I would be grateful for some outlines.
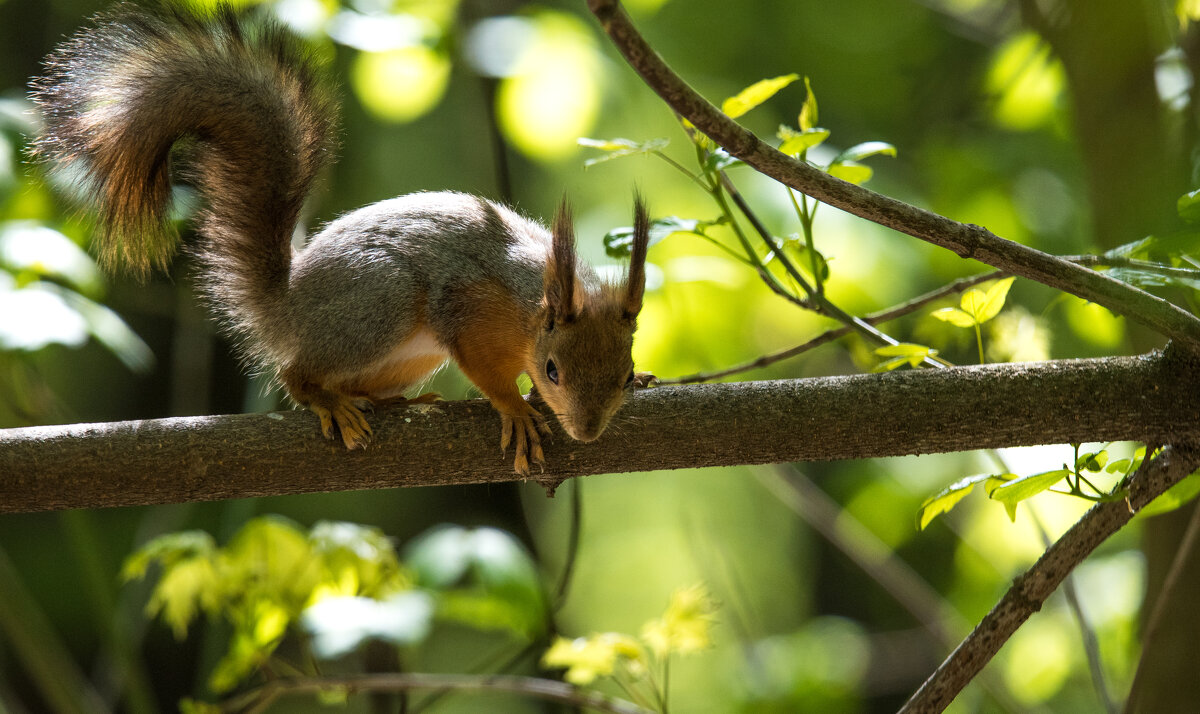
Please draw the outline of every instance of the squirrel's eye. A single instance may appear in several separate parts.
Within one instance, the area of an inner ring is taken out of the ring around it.
[[[545,326],[545,332],[549,333],[554,330],[555,323],[553,318],[550,318],[547,322]]]
[[[628,389],[633,385],[635,380],[635,376],[634,371],[631,370],[625,382],[624,388]]]
[[[553,360],[548,360],[546,366],[546,374],[552,383],[557,385],[559,381],[559,377],[557,368]]]

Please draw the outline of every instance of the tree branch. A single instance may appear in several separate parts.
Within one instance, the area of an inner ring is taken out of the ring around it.
[[[545,446],[549,481],[592,474],[708,466],[878,457],[1053,443],[1122,440],[1172,443],[1200,438],[1200,359],[1185,350],[1171,348],[1142,356],[901,371],[884,374],[658,388],[635,393],[601,440],[588,444],[572,441],[560,432]],[[369,449],[349,451],[320,437],[316,418],[306,411],[197,417],[0,430],[0,512],[121,506],[361,489],[514,481],[511,458],[501,456],[498,446],[499,417],[484,399],[385,410],[371,418],[376,440]]]
[[[900,714],[923,714],[943,711],[967,683],[971,681],[1016,630],[1045,602],[1067,575],[1101,543],[1122,527],[1145,505],[1200,466],[1200,448],[1194,443],[1166,447],[1156,459],[1147,459],[1128,484],[1128,500],[1101,503],[1092,508],[1053,545],[1042,556],[1031,568],[1018,578],[1002,599],[902,708]]]
[[[403,692],[428,689],[451,689],[456,691],[497,692],[513,693],[548,701],[614,714],[648,714],[647,710],[627,702],[584,690],[560,681],[525,676],[503,675],[480,675],[425,673],[389,673],[383,674],[349,675],[308,678],[287,678],[272,680],[259,689],[260,696],[255,699],[255,711],[260,710],[284,695],[315,694],[343,688],[351,693],[368,692]]]
[[[658,380],[658,385],[687,384],[706,382],[768,366],[776,362],[791,358],[851,333],[854,329],[846,324],[841,327],[829,329],[800,344],[777,352],[764,355],[752,361],[714,372],[699,373],[682,377]],[[1004,271],[991,271],[981,274],[961,278],[939,288],[887,309],[862,317],[861,321],[871,325],[875,325],[890,321],[914,312],[930,303],[990,280],[1006,277]]]
[[[1006,271],[1076,295],[1127,316],[1193,348],[1200,348],[1200,319],[1169,302],[1097,272],[997,236],[982,227],[959,222],[841,180],[797,159],[784,155],[729,118],[678,77],[639,34],[617,0],[588,0],[588,5],[615,46],[649,86],[676,112],[685,118],[730,153],[762,173],[813,198],[863,218],[948,249],[965,258],[974,259]]]

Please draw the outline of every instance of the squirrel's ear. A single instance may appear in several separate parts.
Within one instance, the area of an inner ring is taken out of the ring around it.
[[[624,314],[626,319],[635,319],[642,307],[645,284],[645,264],[649,242],[650,220],[644,201],[640,195],[635,195],[635,213],[633,239],[631,249],[631,258],[626,285],[626,294],[624,302]]]
[[[544,279],[544,295],[551,319],[556,317],[562,321],[569,320],[575,314],[575,279],[576,261],[575,240],[571,207],[564,196],[556,213],[553,225],[552,234],[553,243],[551,260],[547,264]]]

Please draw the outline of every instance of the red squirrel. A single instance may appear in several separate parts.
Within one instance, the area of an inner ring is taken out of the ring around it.
[[[335,144],[335,109],[302,44],[275,25],[249,26],[226,7],[204,17],[180,9],[146,11],[123,6],[74,36],[47,57],[45,75],[32,81],[32,96],[46,122],[34,154],[53,165],[74,168],[99,213],[98,241],[102,263],[126,265],[143,274],[168,262],[179,243],[167,220],[173,170],[191,182],[205,201],[197,219],[200,289],[249,362],[273,373],[293,400],[316,414],[326,439],[337,431],[348,450],[367,445],[372,432],[363,410],[377,404],[429,400],[433,394],[406,401],[401,394],[452,358],[501,415],[501,449],[515,444],[514,471],[527,476],[531,462],[544,464],[541,436],[550,433],[543,417],[520,393],[515,380],[524,371],[569,436],[585,442],[598,438],[637,382],[630,350],[644,291],[649,219],[638,198],[630,270],[621,285],[606,285],[576,255],[570,210],[564,201],[550,230],[495,202],[458,192],[416,193],[362,207],[331,222],[300,251],[290,245],[302,206]]]

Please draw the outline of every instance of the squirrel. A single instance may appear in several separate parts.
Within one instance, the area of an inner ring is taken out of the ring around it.
[[[377,405],[435,400],[431,393],[408,401],[401,395],[452,358],[501,415],[501,451],[515,443],[514,471],[528,477],[531,461],[545,468],[541,437],[551,433],[542,414],[522,396],[515,381],[524,371],[569,436],[585,443],[599,438],[633,386],[651,378],[634,372],[631,349],[644,291],[649,221],[643,201],[637,196],[631,262],[624,282],[605,284],[576,254],[570,207],[564,198],[550,230],[491,200],[456,192],[414,193],[368,205],[333,220],[298,251],[291,246],[302,206],[335,145],[336,113],[330,93],[300,42],[274,23],[250,25],[225,6],[205,16],[178,9],[139,9],[122,6],[60,45],[46,58],[44,75],[31,81],[31,97],[44,116],[44,129],[34,143],[34,157],[61,169],[71,169],[98,212],[99,257],[104,265],[124,264],[139,274],[165,267],[180,242],[167,221],[173,171],[191,182],[205,202],[197,217],[199,288],[247,362],[271,371],[293,401],[315,413],[327,440],[337,431],[347,450],[366,446],[373,432],[363,412]]]

